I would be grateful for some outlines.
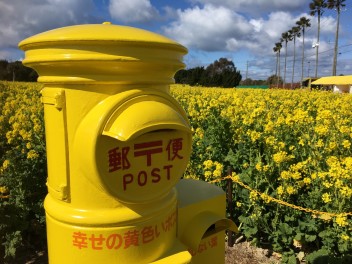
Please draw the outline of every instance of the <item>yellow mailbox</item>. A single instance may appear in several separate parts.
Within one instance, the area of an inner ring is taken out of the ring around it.
[[[165,37],[140,29],[104,23],[100,25],[82,25],[65,27],[38,34],[22,41],[19,45],[25,52],[24,64],[35,69],[40,76],[38,81],[43,83],[42,100],[44,106],[48,168],[48,194],[45,200],[49,260],[50,264],[61,263],[207,263],[192,255],[192,251],[212,230],[219,233],[232,224],[223,218],[225,203],[219,211],[215,202],[225,202],[216,195],[198,196],[191,204],[187,204],[186,186],[176,187],[188,163],[191,151],[191,130],[186,114],[169,92],[169,86],[176,71],[184,67],[182,60],[187,51],[183,46]],[[223,231],[218,240],[217,253],[224,249]],[[189,225],[197,227],[196,239],[190,239],[194,234],[187,232]],[[199,229],[197,225],[203,215],[209,220],[203,221]],[[213,206],[214,210],[209,213],[202,206]],[[196,182],[188,186],[199,187]],[[198,210],[187,210],[193,206]]]

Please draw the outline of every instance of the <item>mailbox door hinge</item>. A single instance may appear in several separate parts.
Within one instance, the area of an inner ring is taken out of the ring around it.
[[[41,99],[41,100],[43,104],[47,104],[52,105],[59,110],[64,108],[65,106],[65,94],[64,90],[59,90],[52,96],[47,96],[43,95]]]
[[[65,90],[60,88],[46,88],[42,90],[42,102],[44,105],[44,112],[46,136],[47,159],[48,167],[48,176],[47,185],[49,193],[56,199],[68,202],[70,201],[69,174],[69,158],[67,124],[66,102],[65,97]]]

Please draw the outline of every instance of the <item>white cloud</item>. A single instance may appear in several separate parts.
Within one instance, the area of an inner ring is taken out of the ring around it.
[[[2,25],[0,28],[0,36],[1,40],[0,45],[0,49],[13,48],[17,48],[17,43],[27,37],[51,29],[69,25],[86,23],[98,20],[93,16],[91,14],[94,7],[93,0],[33,0],[29,1],[15,0],[5,2],[0,2],[0,24]]]
[[[226,42],[231,38],[239,39],[241,35],[249,35],[252,29],[245,19],[245,18],[224,7],[215,7],[211,5],[207,5],[202,8],[197,6],[192,9],[187,9],[183,11],[178,10],[178,19],[170,24],[169,26],[164,27],[165,34],[175,39],[188,47],[191,47],[207,51],[226,50]]]
[[[184,10],[177,10],[178,17],[171,23],[163,28],[165,34],[191,49],[198,49],[204,51],[240,52],[245,50],[255,57],[274,56],[273,51],[274,44],[280,40],[281,34],[295,26],[300,17],[305,16],[312,19],[312,28],[306,31],[305,42],[307,46],[311,45],[316,33],[316,18],[311,17],[306,13],[299,13],[295,14],[283,11],[271,12],[264,17],[252,18],[246,17],[224,6],[207,4],[202,7],[197,5]],[[334,33],[334,19],[330,17],[326,17],[321,20],[323,25],[322,32],[327,33]],[[301,39],[296,39],[296,45],[297,51],[301,44]],[[290,56],[293,50],[289,43],[288,54]]]
[[[252,15],[267,14],[273,12],[280,11],[284,10],[288,12],[293,11],[302,11],[307,9],[311,0],[296,0],[292,1],[282,0],[192,0],[193,3],[198,3],[206,5],[207,4],[211,4],[219,6],[223,6],[228,8],[236,12],[249,14]]]
[[[184,10],[178,10],[178,18],[168,26],[164,28],[165,35],[175,39],[187,47],[190,48],[200,49],[204,51],[226,51],[237,52],[245,49],[249,50],[252,54],[263,56],[268,54],[272,55],[272,47],[275,42],[279,41],[282,32],[286,31],[293,26],[297,18],[292,16],[287,12],[278,12],[269,14],[267,19],[262,18],[254,19],[249,19],[225,7],[221,6],[206,5],[202,8],[198,6]]]
[[[264,23],[262,22],[264,22],[263,19],[259,18],[261,19],[254,20],[256,19],[252,19],[248,22],[252,25],[255,32],[260,32],[262,28]]]
[[[158,11],[151,5],[150,0],[110,0],[109,9],[110,14],[113,19],[119,20],[126,23],[131,22],[144,22],[154,20],[158,15]]]

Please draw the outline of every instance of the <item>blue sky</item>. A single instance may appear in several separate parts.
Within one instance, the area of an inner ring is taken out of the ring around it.
[[[12,61],[21,59],[24,55],[17,47],[18,43],[26,37],[48,30],[69,25],[99,23],[110,20],[113,24],[126,25],[146,29],[166,36],[175,40],[188,48],[189,54],[185,56],[184,60],[188,68],[199,66],[206,66],[221,57],[225,57],[233,61],[235,65],[241,72],[243,78],[264,79],[275,73],[275,56],[273,49],[275,43],[279,41],[282,33],[292,28],[300,17],[305,16],[310,19],[312,26],[306,30],[305,43],[304,75],[314,75],[315,69],[315,49],[311,46],[316,42],[317,26],[317,18],[309,16],[309,4],[312,0],[173,0],[25,0],[0,0],[0,19],[2,27],[0,29],[0,59],[6,59]],[[321,24],[321,37],[319,47],[319,53],[318,76],[324,76],[331,75],[336,23],[336,10],[328,10],[323,13]],[[345,9],[341,14],[338,63],[337,74],[352,75],[352,25],[350,21],[352,13],[352,0],[347,0]],[[302,37],[296,40],[296,51],[297,57],[295,71],[295,80],[300,80],[301,68]],[[287,81],[291,80],[293,57],[293,41],[288,44],[287,73]],[[283,48],[281,63],[283,69],[283,56],[285,52]]]

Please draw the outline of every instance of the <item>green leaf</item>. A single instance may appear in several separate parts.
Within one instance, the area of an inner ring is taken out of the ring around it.
[[[316,240],[317,236],[315,235],[310,235],[306,234],[305,237],[305,241],[308,242],[312,242]]]

